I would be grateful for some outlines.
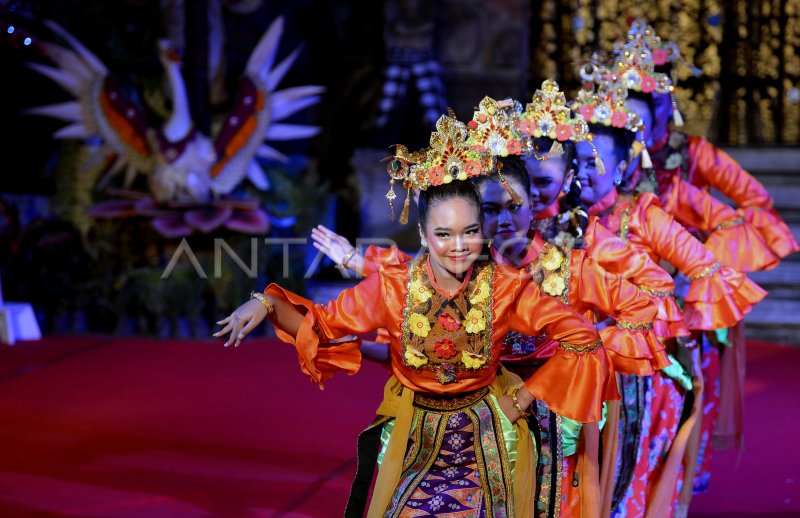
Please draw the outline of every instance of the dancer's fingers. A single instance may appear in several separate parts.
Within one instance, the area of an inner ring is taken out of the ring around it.
[[[242,329],[239,334],[240,340],[244,339],[258,324],[255,318],[252,318]]]
[[[229,338],[224,345],[228,347],[233,343],[234,343],[239,332],[241,325],[239,317],[235,317],[232,322],[232,328],[231,333]]]
[[[230,323],[229,322],[226,326],[219,331],[213,333],[213,336],[217,337],[222,336],[228,333],[232,328],[232,324]]]

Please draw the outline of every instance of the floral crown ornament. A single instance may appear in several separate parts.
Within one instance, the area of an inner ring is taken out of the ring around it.
[[[402,225],[407,223],[412,187],[424,191],[429,187],[447,184],[455,180],[466,180],[473,177],[492,174],[496,167],[496,158],[485,150],[481,150],[470,145],[468,127],[456,119],[452,113],[442,115],[436,123],[436,130],[431,135],[428,148],[410,153],[405,146],[397,145],[394,156],[390,157],[387,169],[390,179],[390,188],[386,195],[389,202],[392,218],[394,220],[394,208],[393,203],[397,196],[394,191],[394,184],[400,181],[407,192],[405,201],[399,220]]]
[[[521,204],[522,200],[510,185],[502,173],[502,163],[496,162],[496,158],[522,154],[524,150],[530,146],[529,139],[525,139],[518,131],[519,120],[522,108],[520,103],[510,98],[498,101],[487,96],[482,99],[468,124],[469,131],[468,138],[468,144],[471,150],[488,154],[495,163],[494,167],[502,184],[516,204]]]
[[[630,131],[640,136],[640,140],[634,141],[633,150],[633,156],[641,155],[643,168],[652,168],[652,162],[643,140],[643,132],[644,126],[640,116],[625,104],[628,94],[628,89],[621,75],[615,71],[604,66],[590,63],[581,67],[580,71],[581,75],[587,82],[571,103],[572,110],[579,115],[589,124],[595,124],[613,127]],[[595,153],[595,157],[599,172],[606,169]]]
[[[683,55],[678,44],[672,41],[662,40],[651,26],[644,19],[634,19],[626,36],[627,44],[650,49],[654,68],[682,63],[696,76],[702,75],[702,71],[687,61]],[[675,67],[672,66],[672,81],[668,88],[673,109],[673,118],[676,126],[683,126],[684,122],[677,105],[677,101],[674,94],[674,85],[677,80]]]
[[[524,111],[520,116],[519,133],[532,139],[544,137],[551,139],[553,143],[548,151],[543,153],[535,146],[529,145],[531,149],[530,153],[539,161],[547,160],[564,154],[563,142],[569,141],[578,142],[588,141],[592,146],[594,155],[597,160],[597,151],[593,143],[593,137],[589,131],[587,122],[583,119],[572,115],[572,111],[567,104],[565,94],[560,91],[556,81],[547,79],[543,82],[541,88],[536,90],[532,98],[532,102],[527,104]]]

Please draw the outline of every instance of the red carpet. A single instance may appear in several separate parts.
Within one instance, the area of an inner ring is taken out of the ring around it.
[[[248,341],[238,349],[225,350],[219,342],[188,342],[92,337],[49,338],[39,342],[0,347],[0,516],[99,516],[103,517],[154,516],[318,517],[341,516],[354,468],[356,434],[371,420],[387,375],[381,367],[368,363],[357,376],[333,378],[322,392],[300,374],[293,351],[283,343]],[[795,416],[800,404],[797,375],[800,370],[800,350],[753,342],[749,348],[746,451],[740,456],[717,454],[710,493],[696,497],[691,516],[800,516],[800,424]]]

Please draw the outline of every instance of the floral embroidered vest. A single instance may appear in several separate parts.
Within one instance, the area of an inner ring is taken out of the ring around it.
[[[431,284],[425,269],[425,257],[409,263],[408,290],[405,307],[405,318],[402,328],[403,360],[405,365],[415,369],[434,371],[438,381],[443,384],[455,383],[459,372],[487,368],[490,362],[492,353],[492,298],[495,264],[488,262],[476,262],[471,277],[464,289],[451,298],[444,297]]]

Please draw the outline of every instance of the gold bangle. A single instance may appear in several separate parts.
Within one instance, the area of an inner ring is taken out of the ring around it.
[[[267,309],[267,314],[271,314],[274,310],[274,305],[268,300],[266,296],[261,293],[257,292],[251,292],[250,298],[259,300]]]
[[[343,268],[347,268],[348,263],[356,253],[357,251],[355,247],[353,247],[347,252],[340,263]]]
[[[530,412],[527,412],[523,410],[519,403],[516,393],[512,393],[511,396],[513,404],[513,405],[517,411],[520,415],[520,417],[526,417],[530,415]]]

